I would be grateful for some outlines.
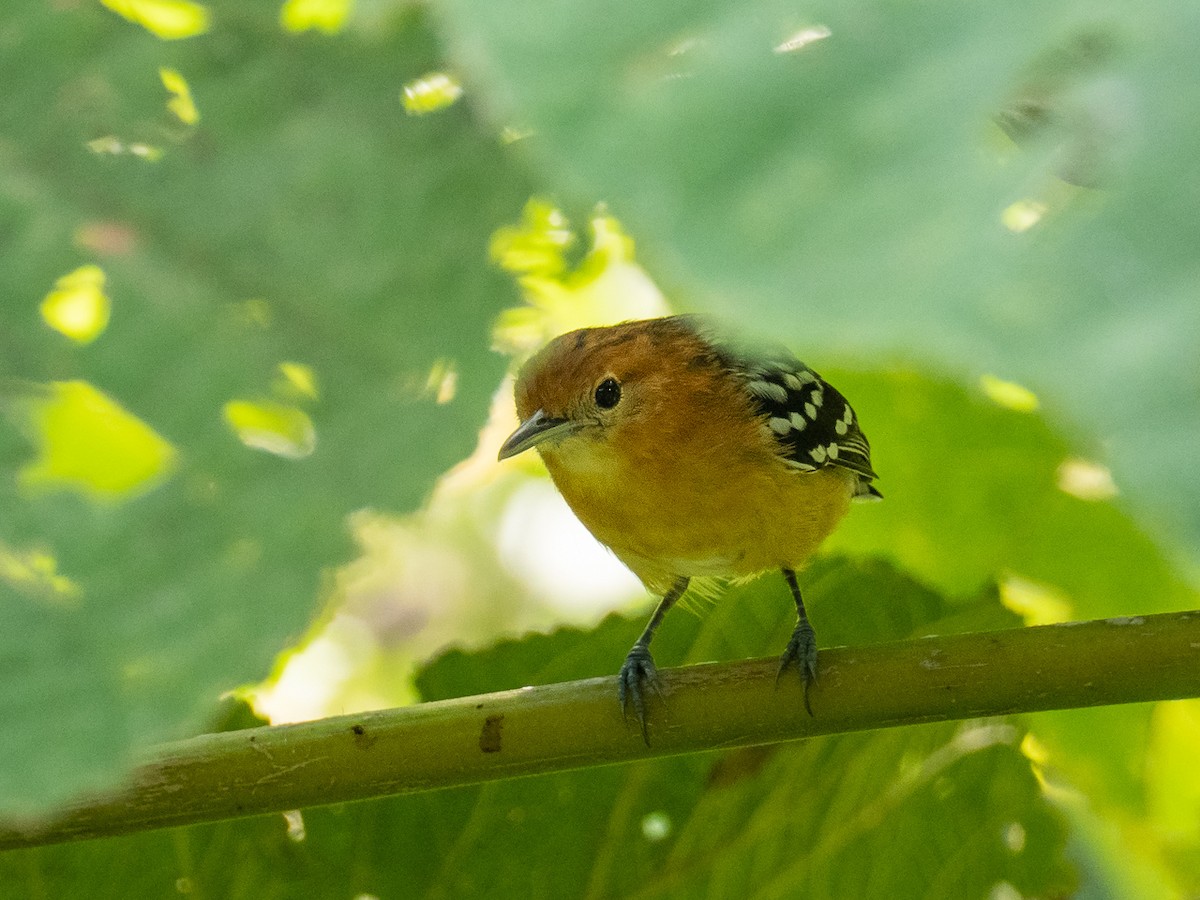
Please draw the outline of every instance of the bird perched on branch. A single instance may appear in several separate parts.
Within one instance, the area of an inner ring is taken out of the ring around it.
[[[803,680],[809,713],[808,687],[816,676],[817,647],[795,574],[844,516],[852,499],[878,498],[867,440],[849,403],[840,393],[787,351],[749,352],[713,336],[695,317],[679,316],[577,330],[556,338],[523,366],[514,389],[520,424],[499,449],[500,460],[536,447],[559,491],[584,525],[662,599],[619,670],[618,699],[627,716],[632,706],[648,744],[646,689],[659,690],[649,645],[663,618],[697,576],[746,577],[780,569],[795,600],[798,621],[781,660],[780,673],[795,664]]]

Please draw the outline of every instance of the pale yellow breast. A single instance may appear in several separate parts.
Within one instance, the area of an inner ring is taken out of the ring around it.
[[[679,575],[743,577],[782,567],[796,568],[809,558],[847,512],[854,486],[854,475],[836,467],[808,474],[791,469],[761,444],[741,438],[726,445],[680,446],[672,453],[617,451],[602,444],[548,451],[543,455],[556,485],[584,525],[654,591],[663,592]]]

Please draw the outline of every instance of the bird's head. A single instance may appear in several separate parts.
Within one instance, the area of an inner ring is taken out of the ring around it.
[[[515,389],[516,408],[521,423],[502,445],[498,457],[503,460],[537,446],[546,451],[570,445],[582,447],[584,440],[594,445],[615,440],[620,433],[657,418],[658,408],[669,401],[679,372],[697,372],[696,359],[712,360],[713,352],[689,318],[673,317],[633,322],[607,327],[582,329],[559,336],[528,361],[519,374]]]

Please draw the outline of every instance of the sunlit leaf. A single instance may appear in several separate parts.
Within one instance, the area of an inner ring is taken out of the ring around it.
[[[36,457],[20,470],[21,484],[36,490],[69,490],[92,499],[109,501],[127,498],[155,487],[175,469],[177,450],[145,422],[85,381],[57,382],[27,389],[9,400],[12,415],[36,448]]]
[[[463,89],[456,79],[444,72],[431,72],[405,85],[402,94],[403,107],[411,115],[424,115],[441,110],[453,104],[461,97]]]
[[[99,0],[102,4],[125,18],[142,26],[160,38],[170,40],[192,37],[206,32],[210,26],[208,9],[203,5],[189,0]]]
[[[1084,500],[1109,500],[1117,496],[1118,490],[1108,468],[1095,462],[1073,457],[1063,461],[1057,472],[1057,481],[1059,489],[1066,493]]]
[[[293,393],[311,400],[319,399],[319,393],[316,372],[309,366],[294,362],[284,362],[279,364],[279,370],[283,380],[277,392],[284,395]]]
[[[16,550],[0,543],[0,580],[18,594],[28,598],[33,598],[56,605],[71,605],[79,600],[82,593],[78,584],[58,571],[57,560],[45,551],[37,549]]]
[[[1022,200],[1016,202],[1005,208],[1001,215],[1002,221],[1006,228],[1016,233],[1025,232],[1041,221],[1047,210],[1046,204],[1040,201]]]
[[[492,259],[505,270],[514,275],[536,275],[552,278],[561,275],[567,268],[565,253],[578,239],[562,211],[545,199],[535,197],[525,204],[520,222],[502,227],[493,234],[489,250]]]
[[[317,436],[312,420],[304,411],[294,406],[270,402],[257,402],[242,400],[234,400],[225,404],[222,416],[241,442],[248,447],[290,459],[302,459],[312,454],[316,446]]]
[[[199,120],[200,116],[187,82],[179,72],[173,69],[162,67],[159,71],[160,77],[164,87],[173,95],[167,104],[168,109],[185,125],[195,125]]]
[[[1149,797],[1151,818],[1156,828],[1172,848],[1189,852],[1200,825],[1200,774],[1195,765],[1195,748],[1200,745],[1200,699],[1158,704],[1155,711],[1153,739],[1148,753]],[[1200,859],[1195,867],[1200,871]]]
[[[85,344],[94,340],[108,327],[111,311],[111,301],[105,292],[105,274],[99,266],[87,265],[57,279],[54,289],[46,296],[41,305],[41,313],[46,324],[78,343]]]
[[[318,30],[327,34],[335,34],[342,30],[352,10],[354,0],[285,0],[280,10],[279,18],[281,26],[289,32],[297,33],[309,30]]]
[[[572,268],[565,254],[579,240],[562,211],[543,199],[535,198],[526,203],[521,222],[498,229],[491,238],[490,253],[495,262],[513,276],[521,290],[526,304],[505,310],[495,325],[495,337],[498,348],[518,356],[531,352],[556,335],[574,329],[666,314],[669,310],[665,297],[636,259],[634,243],[617,220],[598,209],[589,222],[590,240],[584,257]]]
[[[1019,384],[1001,379],[991,374],[985,374],[980,377],[980,386],[987,397],[1000,406],[1019,412],[1034,412],[1039,408],[1040,402],[1036,394]]]
[[[151,162],[157,162],[162,158],[164,150],[160,147],[142,142],[126,143],[114,135],[106,135],[88,141],[85,146],[92,152],[99,155],[110,155],[117,156],[127,154]]]
[[[1063,591],[1016,576],[1009,576],[1000,582],[1000,600],[1006,607],[1021,616],[1027,625],[1042,625],[1070,621],[1077,617],[1069,598]]]

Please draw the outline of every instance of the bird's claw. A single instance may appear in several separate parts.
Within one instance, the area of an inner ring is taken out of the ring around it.
[[[807,619],[801,619],[797,624],[781,658],[776,680],[776,685],[784,673],[793,663],[798,668],[804,685],[804,700],[805,708],[809,715],[813,716],[809,693],[811,685],[816,682],[817,645],[814,631]]]
[[[649,746],[649,740],[643,687],[648,686],[661,698],[662,692],[656,668],[648,648],[636,643],[627,656],[618,674],[618,697],[624,717],[628,720],[631,705],[639,722],[644,742]]]

